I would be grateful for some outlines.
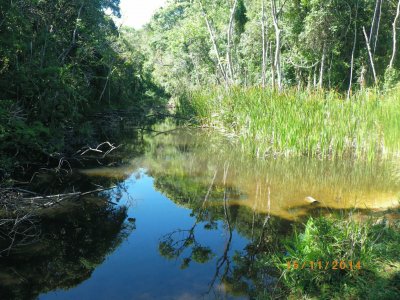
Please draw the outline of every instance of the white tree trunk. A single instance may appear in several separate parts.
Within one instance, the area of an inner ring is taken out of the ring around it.
[[[379,35],[380,23],[382,12],[382,6],[383,0],[381,0],[380,3],[379,7],[379,11],[377,27],[375,40],[374,45],[374,54],[375,54],[377,43]]]
[[[277,16],[276,5],[276,0],[271,0],[271,10],[272,16],[275,32],[275,56],[274,61],[275,69],[277,76],[277,80],[278,90],[281,91],[282,89],[282,81],[281,64],[280,60],[281,44],[281,31],[279,27]]]
[[[76,21],[75,27],[73,33],[72,44],[75,44],[76,42],[76,38],[78,26],[80,19],[81,13],[84,5],[83,1],[79,9],[78,14]]]
[[[261,17],[262,36],[262,88],[265,88],[266,82],[266,41],[265,22],[265,9],[264,0],[261,0],[262,18]]]
[[[347,94],[347,99],[349,99],[351,94],[352,88],[353,75],[354,65],[354,56],[356,47],[357,39],[357,31],[358,5],[358,1],[357,3],[356,14],[355,18],[354,33],[354,38],[352,51],[351,58],[351,64],[350,73],[349,86]]]
[[[375,4],[374,14],[371,26],[369,38],[368,40],[369,40],[370,45],[374,44],[374,54],[377,42],[378,37],[379,27],[381,17],[381,13],[382,1],[384,0],[376,0],[376,6]]]
[[[375,70],[374,61],[373,63],[373,58],[370,45],[369,42],[368,37],[365,30],[365,27],[363,27],[363,31],[366,42],[368,52],[371,65],[371,66],[373,73],[374,81],[376,85],[377,83],[377,78]]]
[[[230,18],[228,27],[227,38],[227,54],[226,52],[227,60],[227,64],[229,75],[230,83],[233,83],[235,78],[231,51],[232,46],[233,26],[234,16],[236,9],[237,4],[237,0],[235,0],[233,6],[231,10]]]
[[[202,14],[205,20],[206,24],[210,37],[213,47],[217,57],[217,61],[219,68],[224,80],[226,85],[228,85],[228,81],[225,69],[222,63],[220,56],[220,54],[216,41],[211,25],[209,21],[206,13],[201,1],[199,1],[202,12]]]
[[[326,49],[326,41],[323,46],[323,49],[322,53],[320,69],[319,84],[319,88],[322,88],[323,86],[324,69],[325,67]]]
[[[272,61],[271,66],[271,74],[272,82],[272,86],[275,90],[276,84],[276,79],[275,74],[276,72],[274,60],[273,54],[274,55],[272,51],[272,43],[270,43],[270,47],[271,63]]]
[[[313,84],[314,90],[317,86],[317,66],[315,66],[313,70]]]
[[[400,13],[400,0],[399,1],[397,7],[396,15],[392,27],[393,25],[393,46],[391,59],[389,64],[389,68],[393,68],[393,65],[394,63],[397,50],[397,33],[396,28]]]

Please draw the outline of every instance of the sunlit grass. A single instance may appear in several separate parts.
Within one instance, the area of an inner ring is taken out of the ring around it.
[[[372,160],[376,158],[396,154],[400,149],[400,91],[396,90],[388,94],[382,94],[375,90],[366,90],[353,95],[351,99],[346,100],[343,95],[333,91],[306,91],[288,90],[282,93],[271,90],[264,90],[258,87],[246,88],[236,87],[229,90],[217,87],[188,92],[181,100],[179,110],[182,114],[194,114],[201,125],[214,128],[236,138],[243,149],[256,157],[277,156],[304,156],[334,159],[348,157],[358,159]]]
[[[385,219],[377,220],[372,219],[362,222],[344,218],[331,219],[323,217],[309,218],[302,228],[295,230],[291,236],[285,239],[284,252],[273,254],[272,258],[267,256],[262,260],[267,266],[273,262],[282,272],[281,282],[291,295],[298,299],[302,298],[335,299],[398,299],[400,292],[398,285],[400,266],[398,258],[400,235],[400,223],[394,220],[390,226]]]

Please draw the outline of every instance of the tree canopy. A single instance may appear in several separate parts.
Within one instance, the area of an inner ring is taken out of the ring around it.
[[[376,69],[378,84],[382,85],[386,82],[396,80],[399,67],[398,58],[389,68],[391,57],[397,57],[396,47],[392,45],[396,40],[395,32],[398,27],[397,1],[365,0],[298,0],[284,1],[270,0],[213,1],[205,0],[170,0],[166,7],[159,10],[145,30],[149,40],[150,58],[154,69],[153,74],[156,80],[172,92],[182,86],[196,86],[227,83],[237,85],[261,85],[264,73],[268,84],[274,86],[281,80],[284,86],[315,87],[335,89],[346,91],[351,81],[354,87],[374,85],[372,68]],[[369,56],[367,44],[371,49],[372,62]],[[366,31],[368,40],[364,38],[363,27]],[[263,55],[265,64],[263,73]]]

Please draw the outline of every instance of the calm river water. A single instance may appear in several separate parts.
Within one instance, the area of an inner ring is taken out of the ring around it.
[[[210,299],[248,299],[269,291],[278,280],[278,276],[266,268],[255,268],[257,255],[269,249],[291,231],[293,222],[303,222],[309,215],[330,214],[350,211],[356,208],[362,212],[377,212],[398,206],[400,166],[393,162],[357,163],[353,161],[325,161],[305,159],[278,159],[254,160],[243,155],[240,148],[226,139],[196,129],[177,129],[164,134],[145,135],[140,141],[142,151],[134,155],[129,155],[129,148],[135,148],[137,140],[125,146],[124,163],[117,166],[104,166],[93,169],[83,168],[75,171],[74,180],[67,184],[87,187],[94,183],[116,188],[72,203],[67,203],[33,218],[37,231],[36,240],[27,246],[22,245],[0,262],[0,299]],[[161,126],[156,130],[161,131],[166,129]]]

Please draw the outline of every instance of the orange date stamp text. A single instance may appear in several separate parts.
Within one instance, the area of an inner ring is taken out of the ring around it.
[[[361,270],[361,261],[354,261],[349,260],[349,261],[344,260],[322,261],[321,260],[315,261],[307,261],[301,262],[295,260],[295,261],[286,261],[288,271],[289,270],[301,270],[305,269],[318,270]]]

